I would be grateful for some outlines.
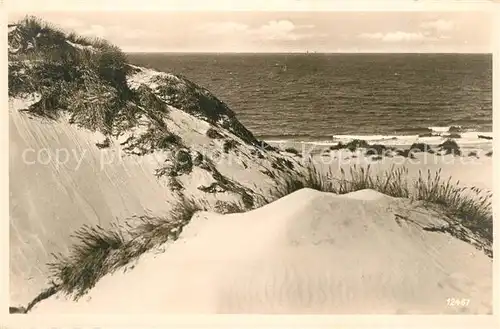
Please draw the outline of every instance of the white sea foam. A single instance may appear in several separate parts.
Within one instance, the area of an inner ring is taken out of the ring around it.
[[[428,129],[432,131],[434,133],[448,133],[452,127],[460,131],[462,131],[463,128],[462,127],[458,125],[453,125],[455,126],[442,126],[428,127]]]
[[[370,144],[378,144],[398,146],[409,146],[414,143],[425,143],[431,145],[439,145],[450,137],[447,131],[440,134],[436,133],[429,136],[420,137],[416,134],[412,135],[333,135],[331,140],[319,140],[315,141],[290,138],[291,139],[286,139],[266,140],[267,143],[276,144],[295,143],[321,146],[336,145],[339,143],[345,144],[355,139],[367,141]],[[492,140],[487,138],[492,138],[493,134],[492,132],[479,132],[469,131],[467,132],[458,133],[461,138],[453,138],[460,146],[485,145],[491,144]],[[480,136],[485,136],[482,138],[478,137]]]

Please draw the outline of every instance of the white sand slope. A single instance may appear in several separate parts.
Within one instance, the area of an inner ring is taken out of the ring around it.
[[[155,178],[154,171],[161,163],[161,157],[125,157],[119,159],[116,154],[105,155],[94,144],[103,140],[102,136],[81,129],[75,129],[70,123],[35,120],[24,113],[20,113],[14,108],[9,113],[10,137],[9,173],[10,177],[10,269],[11,305],[26,305],[46,286],[48,277],[46,263],[52,261],[51,253],[66,253],[73,241],[68,237],[84,224],[106,226],[117,218],[126,218],[136,214],[142,214],[148,209],[159,216],[172,207],[167,202],[173,199],[165,183]],[[58,153],[61,159],[66,159],[63,150],[68,156],[68,161],[55,161]]]
[[[406,200],[392,198],[368,189],[342,196],[303,189],[261,208],[244,214],[220,215],[199,212],[186,227],[178,241],[162,247],[167,251],[145,254],[132,269],[105,276],[89,293],[76,303],[60,295],[55,295],[35,306],[33,313],[166,313],[171,312],[208,313],[387,313],[487,313],[492,311],[492,260],[468,244],[443,233],[424,231],[421,226],[440,226],[441,221],[429,212],[413,209]],[[468,307],[447,306],[447,298],[469,299]],[[415,222],[395,220],[395,213]]]
[[[113,138],[109,148],[99,149],[95,143],[103,143],[105,136],[97,132],[92,132],[69,123],[66,117],[55,120],[35,118],[23,110],[40,99],[35,97],[24,99],[9,98],[9,118],[10,132],[9,141],[10,213],[10,302],[12,306],[27,305],[48,285],[49,273],[47,263],[54,261],[51,253],[67,255],[73,241],[70,236],[84,225],[107,227],[111,222],[122,221],[136,215],[151,214],[163,217],[178,200],[177,193],[172,193],[172,185],[167,175],[157,178],[154,172],[173,162],[168,153],[160,150],[142,155],[128,155],[121,144],[132,136],[144,133],[148,127],[147,121],[125,132],[118,138]],[[238,183],[256,195],[270,190],[276,184],[265,171],[283,175],[284,171],[271,168],[276,159],[286,156],[275,152],[261,152],[261,158],[251,154],[258,149],[248,144],[225,128],[216,127],[224,139],[213,139],[207,136],[207,130],[215,127],[201,117],[170,106],[168,115],[163,120],[173,134],[179,137],[192,154],[196,151],[212,162],[220,174]],[[217,201],[234,201],[239,194],[226,188],[216,193],[201,191],[216,182],[211,172],[195,166],[191,173],[178,176],[177,180],[183,187],[183,196],[213,204]],[[174,75],[144,69],[128,80],[133,89],[143,82],[155,87],[152,77],[161,76],[177,79]],[[227,153],[222,150],[228,140],[238,144]],[[297,161],[290,157],[295,168],[302,168]]]

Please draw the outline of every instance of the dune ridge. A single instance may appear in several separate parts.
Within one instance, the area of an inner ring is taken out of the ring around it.
[[[36,306],[32,312],[108,313],[112,312],[155,313],[323,313],[347,314],[351,313],[422,314],[445,313],[491,313],[491,259],[468,244],[445,234],[423,230],[422,227],[440,227],[445,221],[422,209],[410,206],[406,200],[389,197],[372,190],[363,190],[340,196],[308,189],[302,189],[261,208],[241,214],[222,215],[205,212],[197,213],[186,227],[178,240],[160,247],[161,253],[152,252],[142,257],[131,270],[105,276],[84,298],[74,302],[61,295],[54,296]],[[446,300],[454,296],[471,301],[467,307],[449,307]],[[399,223],[396,214],[408,219]]]

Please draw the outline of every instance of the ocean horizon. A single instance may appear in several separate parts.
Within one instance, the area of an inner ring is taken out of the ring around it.
[[[464,133],[462,142],[477,142],[477,134],[492,135],[492,54],[374,53],[311,53],[128,53],[132,63],[184,76],[211,91],[235,112],[239,120],[259,138],[269,141],[288,141],[312,143],[327,143],[359,138],[375,141],[391,141],[397,143],[407,140],[413,140],[415,136],[431,134],[434,139],[427,137],[427,142],[438,141],[453,127],[452,131]]]

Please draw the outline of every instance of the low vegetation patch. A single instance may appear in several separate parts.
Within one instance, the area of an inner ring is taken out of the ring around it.
[[[390,149],[386,146],[381,144],[371,144],[373,145],[369,145],[367,150],[365,153],[365,155],[375,155],[379,156],[386,155],[389,150]]]
[[[408,183],[406,180],[408,173],[407,169],[403,168],[393,169],[379,175],[373,175],[370,171],[371,167],[369,164],[366,168],[355,166],[350,167],[349,171],[347,172],[343,169],[341,169],[339,178],[332,177],[331,179],[336,183],[332,185],[331,193],[344,194],[364,189],[372,189],[394,197],[403,197],[407,198],[410,195]]]
[[[448,139],[442,143],[438,146],[441,151],[445,153],[444,154],[448,155],[449,154],[460,156],[461,155],[461,151],[460,148],[456,142],[452,139]]]
[[[68,256],[54,255],[55,259],[49,266],[51,271],[51,278],[58,291],[73,296],[75,300],[79,298],[92,288],[101,277],[126,265],[145,252],[168,241],[177,239],[183,227],[192,217],[195,212],[202,209],[192,201],[184,200],[172,210],[168,216],[164,217],[140,216],[129,219],[124,226],[113,225],[109,228],[105,229],[99,226],[94,227],[84,226],[74,234],[75,242]]]
[[[318,171],[315,166],[311,164],[304,175],[297,175],[288,178],[273,191],[273,199],[278,199],[305,187],[338,194],[344,194],[365,189],[372,189],[393,197],[404,198],[409,198],[413,200],[426,202],[438,206],[447,215],[458,220],[465,227],[478,234],[491,244],[493,239],[492,230],[493,222],[491,204],[492,193],[473,187],[461,187],[458,181],[453,183],[450,178],[446,180],[441,178],[441,169],[432,176],[430,171],[425,175],[420,172],[418,178],[414,181],[409,180],[408,169],[404,167],[397,168],[393,166],[390,170],[376,174],[371,172],[371,166],[363,167],[354,165],[347,171],[341,168],[339,176],[331,171],[325,172]]]
[[[209,128],[206,133],[207,137],[211,138],[212,139],[221,139],[225,137],[219,132],[215,129],[213,128]]]
[[[449,215],[462,219],[462,224],[466,227],[479,231],[483,236],[488,237],[489,241],[492,241],[492,222],[491,201],[492,193],[484,191],[476,187],[467,188],[459,186],[459,181],[452,183],[451,177],[446,180],[441,179],[441,168],[432,176],[430,169],[425,176],[419,171],[419,177],[415,184],[415,194],[413,197],[417,200],[421,200],[444,206],[443,207]]]
[[[429,145],[424,143],[413,143],[409,149],[396,149],[395,147],[382,144],[370,144],[363,140],[356,139],[346,144],[340,142],[336,145],[330,147],[329,150],[336,150],[347,149],[352,152],[360,148],[366,149],[365,154],[367,156],[374,156],[371,160],[380,160],[384,156],[393,156],[394,154],[408,158],[415,159],[414,153],[421,152],[426,152],[431,154],[435,154],[435,150]],[[442,148],[446,150],[450,148],[451,144],[445,144]],[[454,151],[450,151],[451,153],[458,154],[456,150]]]
[[[102,39],[80,37],[73,33],[66,33],[58,28],[35,17],[28,16],[13,25],[8,35],[9,49],[8,89],[10,97],[23,97],[35,94],[41,98],[26,110],[38,116],[53,119],[57,119],[63,113],[69,114],[69,121],[92,131],[98,131],[107,136],[116,136],[126,129],[136,125],[139,116],[146,115],[161,126],[161,115],[168,113],[168,107],[146,85],[132,91],[127,84],[127,77],[132,71],[125,54],[117,47]],[[157,129],[156,139],[161,139],[161,129]]]
[[[410,146],[410,150],[414,151],[423,152],[428,152],[432,150],[431,146],[425,143],[414,143]]]
[[[75,122],[91,130],[98,130],[106,134],[110,134],[114,119],[121,110],[128,109],[127,103],[135,97],[127,85],[126,78],[129,68],[125,54],[118,48],[103,40],[82,38],[72,34],[66,34],[57,28],[34,17],[27,17],[15,25],[15,29],[9,35],[9,96],[20,96],[32,94],[40,94],[41,100],[28,109],[36,114],[50,118],[57,118],[62,111],[69,112]]]
[[[370,146],[368,142],[364,140],[356,139],[355,139],[345,144],[344,145],[341,141],[336,145],[330,147],[331,150],[334,150],[347,149],[352,152],[356,151],[359,148],[369,148]]]
[[[286,152],[296,155],[300,154],[298,153],[300,152],[296,149],[292,147],[288,147],[290,148],[286,148],[285,151]]]
[[[448,130],[449,133],[458,133],[463,131],[463,129],[459,126],[451,126]]]
[[[238,146],[238,142],[232,139],[229,139],[225,141],[223,145],[223,149],[224,153],[229,153],[229,151],[237,147]]]

